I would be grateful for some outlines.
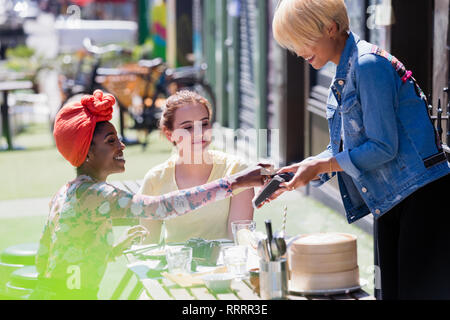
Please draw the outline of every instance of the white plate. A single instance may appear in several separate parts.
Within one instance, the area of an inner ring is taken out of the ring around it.
[[[360,289],[364,286],[367,285],[367,280],[361,278],[360,281],[360,285],[352,287],[345,288],[331,289],[313,290],[297,291],[289,290],[289,294],[296,295],[322,295],[326,296],[330,295],[345,294],[356,291]]]

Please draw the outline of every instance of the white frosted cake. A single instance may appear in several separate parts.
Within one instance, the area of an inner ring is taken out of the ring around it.
[[[317,233],[302,235],[290,244],[288,251],[288,262],[291,273],[289,287],[291,291],[301,292],[319,290],[327,290],[353,287],[359,285],[359,271],[357,261],[357,250],[356,237],[350,234],[338,233]]]

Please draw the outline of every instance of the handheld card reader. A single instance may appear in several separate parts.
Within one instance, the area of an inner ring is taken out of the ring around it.
[[[279,185],[283,182],[287,182],[291,180],[294,176],[295,174],[292,172],[284,172],[286,173],[282,173],[273,175],[271,180],[264,188],[252,201],[253,207],[256,208],[263,202],[272,195],[275,191],[279,189],[280,187]]]

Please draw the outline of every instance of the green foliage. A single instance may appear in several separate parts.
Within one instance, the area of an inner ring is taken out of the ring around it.
[[[137,61],[141,59],[149,59],[153,58],[152,53],[153,53],[154,45],[152,40],[148,39],[141,45],[137,45],[133,47],[132,57],[134,61]]]
[[[39,62],[35,59],[31,58],[27,58],[15,57],[16,58],[11,58],[7,60],[6,67],[12,71],[19,72],[33,73],[34,72],[39,68]]]
[[[24,45],[20,45],[13,48],[7,48],[6,54],[7,60],[5,66],[8,70],[16,72],[20,72],[25,74],[24,78],[34,80],[34,78],[41,69],[48,68],[53,68],[54,62],[43,58],[42,56],[37,55],[35,49],[28,47]]]
[[[13,48],[8,48],[6,51],[6,55],[7,59],[20,58],[30,58],[35,54],[35,50],[32,48],[28,47],[25,45],[20,45]]]

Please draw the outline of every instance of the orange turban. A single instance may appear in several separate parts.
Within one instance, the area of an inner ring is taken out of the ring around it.
[[[70,162],[73,166],[78,167],[85,161],[92,140],[95,127],[97,122],[112,120],[113,107],[115,103],[115,98],[109,94],[104,94],[101,90],[97,90],[91,95],[86,95],[82,97],[81,102],[75,102],[67,104],[59,111],[56,117],[53,132],[57,148],[64,158]]]

